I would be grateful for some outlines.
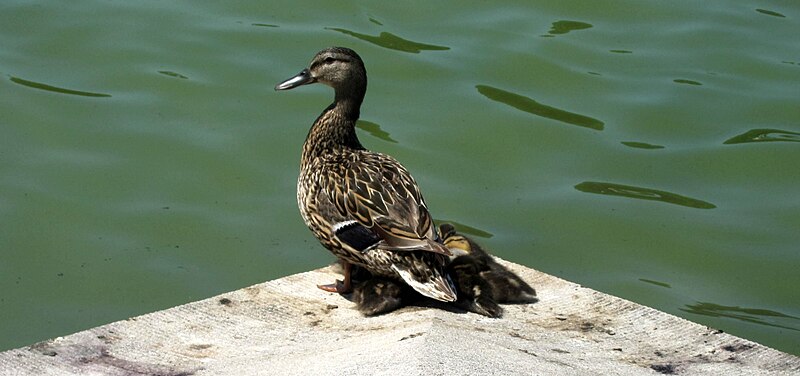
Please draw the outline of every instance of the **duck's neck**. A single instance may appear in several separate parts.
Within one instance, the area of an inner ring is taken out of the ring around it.
[[[336,99],[315,121],[308,134],[303,147],[302,162],[304,164],[314,158],[336,150],[348,149],[364,149],[357,137],[355,129],[356,122],[359,117],[359,111],[363,96],[348,96],[343,98],[337,93]]]

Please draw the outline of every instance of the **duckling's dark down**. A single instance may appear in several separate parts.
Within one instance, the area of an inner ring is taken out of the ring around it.
[[[455,307],[490,317],[501,317],[503,310],[498,303],[534,303],[538,300],[534,289],[518,276],[501,265],[479,245],[471,239],[456,232],[455,228],[449,224],[441,224],[440,229],[443,242],[456,256],[447,266],[447,273],[457,287],[458,299],[452,303]],[[369,316],[388,312],[399,308],[404,305],[413,303],[420,298],[399,281],[358,273],[352,299],[362,313]]]
[[[402,282],[394,279],[372,275],[362,268],[355,266],[352,273],[353,287],[351,299],[356,305],[357,309],[366,316],[372,316],[393,311],[414,300],[416,293],[410,288]]]
[[[454,254],[454,258],[448,266],[448,270],[457,275],[460,285],[468,281],[465,286],[460,286],[458,291],[465,295],[474,297],[473,301],[480,306],[482,302],[492,301],[498,303],[534,303],[538,301],[535,290],[517,275],[495,261],[493,257],[472,239],[456,232],[455,227],[447,222],[439,226],[444,245]],[[473,290],[471,296],[469,291],[465,291],[470,284],[478,288]],[[488,286],[489,292],[485,291]]]

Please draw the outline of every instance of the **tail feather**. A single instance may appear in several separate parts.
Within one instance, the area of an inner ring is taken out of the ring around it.
[[[422,274],[418,273],[413,273],[411,269],[396,264],[391,266],[407,284],[422,295],[444,302],[452,302],[457,300],[457,294],[454,286],[449,276],[441,272],[441,268],[429,268],[426,273]]]

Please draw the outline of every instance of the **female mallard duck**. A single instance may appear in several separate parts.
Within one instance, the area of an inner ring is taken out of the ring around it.
[[[333,47],[318,52],[308,67],[295,76],[277,84],[275,90],[285,90],[316,82],[331,86],[335,92],[334,102],[323,111],[313,124],[303,145],[300,173],[298,179],[297,200],[303,220],[324,246],[344,262],[344,282],[318,286],[324,290],[342,293],[350,291],[350,265],[355,264],[364,268],[376,276],[400,279],[423,295],[442,301],[456,301],[456,291],[443,269],[451,252],[439,242],[433,222],[417,185],[407,170],[392,157],[365,149],[358,140],[355,127],[367,86],[366,70],[360,57],[352,49]]]

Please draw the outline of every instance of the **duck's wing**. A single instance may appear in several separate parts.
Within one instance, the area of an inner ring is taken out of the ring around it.
[[[396,251],[406,251],[419,250],[450,255],[450,251],[436,240],[437,235],[429,212],[416,183],[407,170],[401,164],[391,157],[383,154],[366,151],[360,151],[328,161],[331,173],[326,180],[326,191],[339,212],[345,217],[355,221],[382,239],[379,248]]]

